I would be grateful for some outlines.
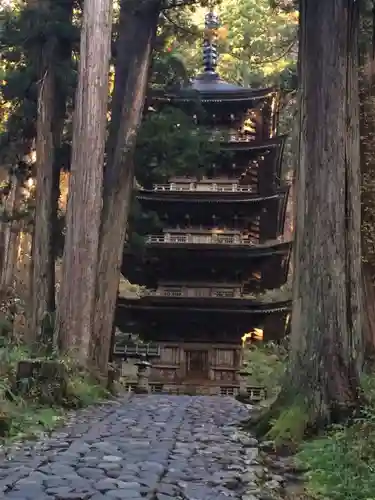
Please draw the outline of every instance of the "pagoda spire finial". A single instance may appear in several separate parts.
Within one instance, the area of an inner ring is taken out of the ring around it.
[[[211,10],[205,16],[205,28],[204,32],[203,55],[204,71],[210,73],[215,73],[217,65],[218,56],[217,49],[217,37],[218,39],[217,31],[220,26],[219,16]]]

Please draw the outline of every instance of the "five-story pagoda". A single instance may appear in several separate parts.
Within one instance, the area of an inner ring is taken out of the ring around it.
[[[154,94],[153,103],[156,108],[166,104],[188,109],[194,92],[205,110],[204,123],[221,142],[220,153],[202,178],[172,178],[166,185],[154,185],[151,190],[139,189],[138,199],[144,209],[156,212],[163,223],[163,230],[146,237],[146,249],[140,270],[126,258],[124,268],[130,281],[136,280],[147,287],[148,292],[136,300],[119,296],[115,325],[122,331],[138,333],[145,340],[158,343],[160,356],[153,364],[150,382],[164,386],[164,390],[184,390],[193,386],[198,393],[236,393],[240,384],[242,337],[249,332],[256,332],[266,340],[276,340],[284,335],[290,307],[290,301],[274,302],[256,299],[257,294],[283,286],[287,279],[291,243],[283,240],[284,223],[289,187],[281,182],[281,163],[285,137],[276,135],[279,101],[279,95],[276,88],[250,89],[224,82],[216,72],[217,55],[215,35],[219,24],[216,14],[210,13],[205,17],[204,70],[188,87],[172,94]]]

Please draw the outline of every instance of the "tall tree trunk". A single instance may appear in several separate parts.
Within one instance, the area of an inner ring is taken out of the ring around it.
[[[107,376],[110,343],[120,275],[120,269],[134,176],[133,157],[137,132],[143,110],[153,44],[156,32],[161,2],[157,0],[142,3],[131,0],[123,0],[121,4],[118,53],[110,130],[107,149],[108,155],[104,178],[104,188],[100,246],[99,251],[99,262],[96,293],[95,319],[91,346],[90,357],[103,376]]]
[[[53,128],[55,89],[55,79],[52,61],[44,59],[40,84],[38,102],[37,131],[36,149],[37,161],[35,221],[34,225],[32,259],[30,338],[42,343],[50,340],[45,338],[47,322],[55,311],[54,284],[54,274],[53,269],[54,257],[51,251],[52,247],[52,197],[54,149],[52,129]]]
[[[296,424],[296,429],[315,428],[338,421],[358,406],[359,374],[362,364],[361,295],[359,116],[357,61],[358,3],[354,0],[302,0],[300,16],[300,84],[301,88],[299,161],[296,186],[297,204],[294,286],[290,371],[288,378],[278,400],[261,424],[260,430],[264,430],[263,424],[272,416],[279,415],[282,408],[298,406],[302,421]]]
[[[30,337],[42,344],[52,345],[52,332],[53,316],[55,312],[55,259],[56,221],[58,206],[58,170],[55,159],[56,151],[60,146],[65,117],[66,95],[63,95],[57,81],[54,68],[59,63],[70,60],[71,54],[70,44],[65,40],[58,40],[52,51],[48,42],[43,46],[41,52],[41,62],[36,61],[40,66],[40,76],[38,102],[36,149],[37,161],[36,197],[35,220],[33,238],[32,263],[31,298]],[[53,16],[53,9],[60,8],[60,22],[70,23],[73,9],[73,0],[54,0],[53,4],[48,0],[39,0],[34,8],[46,10]]]
[[[89,343],[94,320],[95,294],[95,286],[97,270],[100,218],[102,203],[103,170],[108,94],[108,81],[112,20],[112,0],[85,0],[81,38],[79,77],[73,128],[72,156],[67,214],[66,218],[67,228],[63,261],[63,273],[58,306],[57,333],[60,347],[64,352],[77,346],[81,361],[87,362]]]

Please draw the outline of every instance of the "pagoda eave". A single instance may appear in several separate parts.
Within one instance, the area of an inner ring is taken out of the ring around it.
[[[185,253],[194,258],[194,253],[198,252],[201,259],[206,253],[210,258],[214,256],[226,258],[236,258],[243,257],[251,259],[261,258],[276,255],[290,256],[292,241],[291,241],[279,242],[270,244],[258,245],[214,244],[200,243],[154,243],[146,244],[147,253],[151,255],[161,256],[167,251],[173,250],[177,259]]]
[[[184,296],[176,297],[157,295],[147,295],[142,297],[133,299],[119,297],[118,304],[119,308],[138,310],[153,310],[159,314],[169,311],[180,311],[182,307],[192,313],[199,312],[206,313],[215,312],[215,314],[268,314],[276,312],[290,312],[291,308],[291,300],[269,303],[257,301],[253,299],[225,297],[188,297]]]
[[[286,135],[281,135],[274,138],[269,139],[261,141],[252,140],[246,141],[230,141],[232,140],[224,141],[220,141],[220,147],[222,150],[241,151],[251,152],[252,151],[260,152],[275,148],[279,148],[283,147],[285,143],[288,136]]]
[[[243,335],[257,327],[264,330],[264,341],[281,339],[286,333],[288,315],[291,313],[292,304],[290,300],[280,302],[257,304],[250,300],[242,299],[233,299],[241,303],[238,308],[231,307],[222,303],[219,307],[213,307],[200,299],[200,305],[196,299],[194,303],[176,305],[176,298],[165,297],[163,302],[151,304],[144,300],[150,297],[144,297],[138,300],[119,299],[115,321],[117,327],[126,331],[131,330],[138,331],[142,338],[158,341],[169,339],[177,342],[194,340],[199,341],[205,340],[216,344],[222,342],[240,342]],[[243,302],[249,304],[247,308]],[[219,302],[215,297],[214,301]]]
[[[209,281],[210,270],[215,267],[218,276],[222,278],[232,276],[224,271],[223,263],[228,261],[229,269],[242,269],[242,275],[241,282],[245,284],[251,281],[254,274],[266,269],[266,276],[260,279],[257,290],[277,288],[285,284],[287,280],[291,251],[291,242],[285,242],[263,248],[254,249],[231,246],[228,250],[227,245],[211,245],[203,250],[202,245],[189,245],[189,249],[182,245],[169,245],[167,250],[163,245],[151,247],[147,246],[146,251],[141,257],[131,253],[124,253],[122,271],[131,282],[135,282],[150,288],[156,287],[155,275],[164,281],[175,280],[187,283],[195,282],[198,275],[206,276]]]
[[[195,99],[203,103],[208,103],[225,102],[229,103],[244,102],[242,103],[249,102],[249,104],[256,100],[260,100],[275,96],[279,91],[278,86],[258,89],[240,88],[230,91],[220,91],[200,90],[200,91],[191,89],[187,90],[182,89],[176,93],[160,92],[154,91],[149,99],[153,102],[167,103],[174,104],[193,101]]]

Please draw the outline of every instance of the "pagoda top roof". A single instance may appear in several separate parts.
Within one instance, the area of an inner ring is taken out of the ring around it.
[[[259,100],[275,95],[278,91],[278,87],[271,87],[254,89],[241,86],[227,82],[220,77],[216,72],[203,72],[186,85],[175,90],[171,91],[153,91],[152,96],[153,100],[163,102],[186,102],[198,99],[202,102],[235,102]]]
[[[203,67],[203,71],[186,85],[174,90],[170,93],[167,91],[160,94],[154,93],[154,99],[164,102],[173,101],[171,102],[191,101],[198,97],[203,102],[223,102],[250,101],[264,98],[271,97],[277,93],[278,89],[277,87],[254,89],[244,87],[235,83],[231,83],[224,80],[220,77],[216,70],[218,61],[218,41],[221,22],[219,16],[211,10],[205,14],[204,20],[205,24],[202,57]]]

